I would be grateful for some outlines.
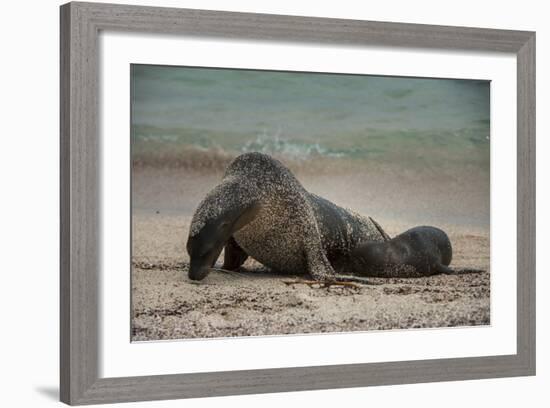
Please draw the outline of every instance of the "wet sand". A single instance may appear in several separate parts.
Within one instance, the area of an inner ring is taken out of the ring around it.
[[[481,268],[488,272],[453,276],[439,275],[426,278],[402,279],[371,279],[373,285],[359,285],[355,287],[323,287],[284,283],[297,277],[272,273],[250,258],[239,272],[213,271],[203,282],[195,283],[187,278],[188,257],[185,248],[189,223],[196,205],[221,177],[220,171],[192,171],[188,169],[139,166],[133,171],[132,264],[133,341],[188,338],[201,338],[331,332],[483,325],[490,324],[490,276],[489,269],[488,180],[477,179],[475,174],[464,174],[458,179],[443,172],[423,182],[416,176],[396,171],[374,170],[366,172],[304,171],[296,170],[297,176],[308,190],[322,195],[341,205],[374,217],[392,237],[411,227],[423,224],[438,226],[448,233],[452,241],[454,253],[451,266]]]

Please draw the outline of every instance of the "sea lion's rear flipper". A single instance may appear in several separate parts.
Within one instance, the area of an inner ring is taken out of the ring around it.
[[[248,257],[248,255],[237,243],[233,237],[231,236],[224,249],[224,258],[223,269],[232,271],[237,269],[245,262]]]
[[[474,273],[481,273],[486,272],[485,270],[473,268],[456,268],[452,269],[447,266],[440,264],[439,263],[436,267],[437,272],[440,273],[452,275],[456,275]]]
[[[456,272],[452,269],[447,266],[444,265],[440,263],[438,264],[437,264],[435,268],[437,272],[437,273],[448,274],[456,274]]]
[[[368,218],[373,224],[376,228],[380,234],[384,241],[389,241],[391,238],[383,229],[373,218],[369,216]]]
[[[478,273],[482,273],[486,272],[486,270],[474,268],[470,268],[466,267],[467,268],[454,268],[454,274],[458,274],[456,275],[463,274]]]

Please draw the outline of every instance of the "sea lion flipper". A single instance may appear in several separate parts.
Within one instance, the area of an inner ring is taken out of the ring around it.
[[[391,240],[391,238],[378,223],[373,218],[369,216],[368,218],[376,228],[380,234],[383,239],[383,241],[387,241]]]
[[[315,279],[321,281],[333,280],[336,274],[330,262],[327,257],[323,247],[321,237],[317,226],[311,217],[309,224],[304,229],[305,235],[304,250],[305,262],[306,260],[307,273]]]
[[[448,274],[456,274],[456,272],[447,266],[444,265],[440,263],[439,263],[437,264],[436,264],[435,268],[437,272],[437,273]]]
[[[461,274],[480,273],[484,273],[487,272],[486,270],[482,269],[465,267],[463,268],[455,268],[454,270],[454,274],[460,275]]]
[[[239,246],[232,236],[227,243],[224,248],[224,258],[223,269],[230,270],[235,270],[239,268],[246,260],[248,258],[248,254]]]
[[[333,280],[336,274],[332,266],[328,260],[325,254],[322,250],[317,250],[311,249],[306,251],[306,259],[308,272],[310,276],[319,281]]]

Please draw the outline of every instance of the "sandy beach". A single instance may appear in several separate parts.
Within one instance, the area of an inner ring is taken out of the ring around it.
[[[444,229],[451,238],[454,254],[451,266],[480,268],[488,272],[453,276],[439,275],[425,278],[403,279],[371,279],[372,284],[353,287],[323,287],[284,283],[297,277],[272,273],[250,258],[239,272],[214,271],[203,281],[196,283],[187,279],[188,257],[185,247],[191,217],[200,200],[221,178],[223,165],[199,169],[180,166],[134,165],[132,177],[132,341],[331,332],[483,325],[490,324],[489,226],[488,174],[480,176],[475,168],[463,170],[458,178],[446,170],[422,173],[395,168],[365,167],[360,171],[350,168],[332,169],[328,163],[311,163],[306,167],[290,166],[307,190],[321,195],[340,205],[374,217],[391,236],[418,225],[433,225]]]

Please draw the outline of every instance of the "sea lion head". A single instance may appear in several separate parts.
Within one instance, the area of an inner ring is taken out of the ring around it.
[[[188,275],[191,280],[201,280],[206,277],[215,263],[224,247],[232,235],[254,219],[258,212],[260,206],[247,189],[246,183],[238,182],[234,180],[225,180],[208,194],[196,210],[191,223],[187,246],[187,251],[190,257],[190,263]]]

